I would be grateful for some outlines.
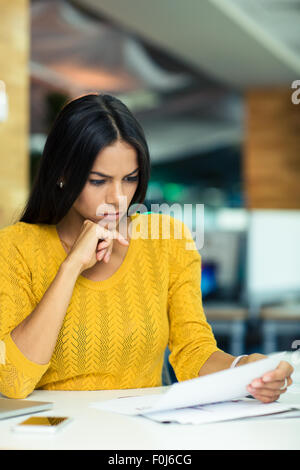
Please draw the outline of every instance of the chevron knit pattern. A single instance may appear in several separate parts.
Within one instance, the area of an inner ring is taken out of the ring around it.
[[[69,305],[50,362],[42,365],[31,361],[21,352],[12,339],[10,333],[17,325],[33,311],[54,279],[61,264],[67,256],[59,238],[55,225],[18,223],[0,229],[0,393],[11,398],[25,398],[35,389],[62,390],[99,390],[156,387],[162,385],[162,370],[165,350],[168,345],[171,352],[169,358],[179,382],[196,377],[200,368],[213,352],[218,350],[214,336],[203,311],[200,286],[201,276],[201,259],[189,229],[184,223],[166,214],[150,213],[142,214],[136,213],[131,216],[131,237],[128,250],[121,266],[111,277],[102,281],[93,281],[80,275],[77,279]],[[193,243],[194,250],[187,249],[187,243]]]

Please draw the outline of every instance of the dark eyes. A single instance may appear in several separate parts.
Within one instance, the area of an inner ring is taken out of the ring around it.
[[[105,180],[90,180],[90,183],[97,186],[104,184],[107,181]],[[138,180],[138,176],[134,176],[136,177],[127,177],[127,181],[130,182],[134,182]]]

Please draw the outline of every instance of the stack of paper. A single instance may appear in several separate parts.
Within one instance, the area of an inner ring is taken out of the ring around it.
[[[115,412],[128,415],[141,415],[159,422],[173,422],[198,424],[252,416],[257,416],[275,413],[280,413],[296,408],[292,406],[276,402],[265,404],[253,399],[244,399],[249,393],[246,388],[253,379],[261,377],[264,373],[274,370],[287,353],[282,352],[252,363],[201,377],[181,382],[175,383],[161,394],[156,394],[140,396],[121,397],[116,399],[100,402],[91,403],[90,406],[102,410]]]
[[[293,409],[290,406],[277,403],[264,404],[255,400],[248,399],[249,401],[242,399],[241,400],[231,401],[205,405],[201,405],[197,406],[151,413],[144,416],[155,421],[166,423],[176,422],[182,424],[202,424],[250,417],[265,416],[265,417],[270,415],[275,416],[283,415]]]

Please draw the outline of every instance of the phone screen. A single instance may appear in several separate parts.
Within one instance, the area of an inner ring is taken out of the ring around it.
[[[39,417],[33,416],[20,423],[19,426],[38,426],[53,427],[57,426],[68,419],[67,417]]]

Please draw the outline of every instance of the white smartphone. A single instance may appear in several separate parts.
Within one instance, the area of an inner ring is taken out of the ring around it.
[[[16,432],[37,432],[54,433],[63,428],[70,422],[72,421],[72,418],[67,417],[43,416],[32,416],[27,419],[23,421],[12,427],[12,430]]]

